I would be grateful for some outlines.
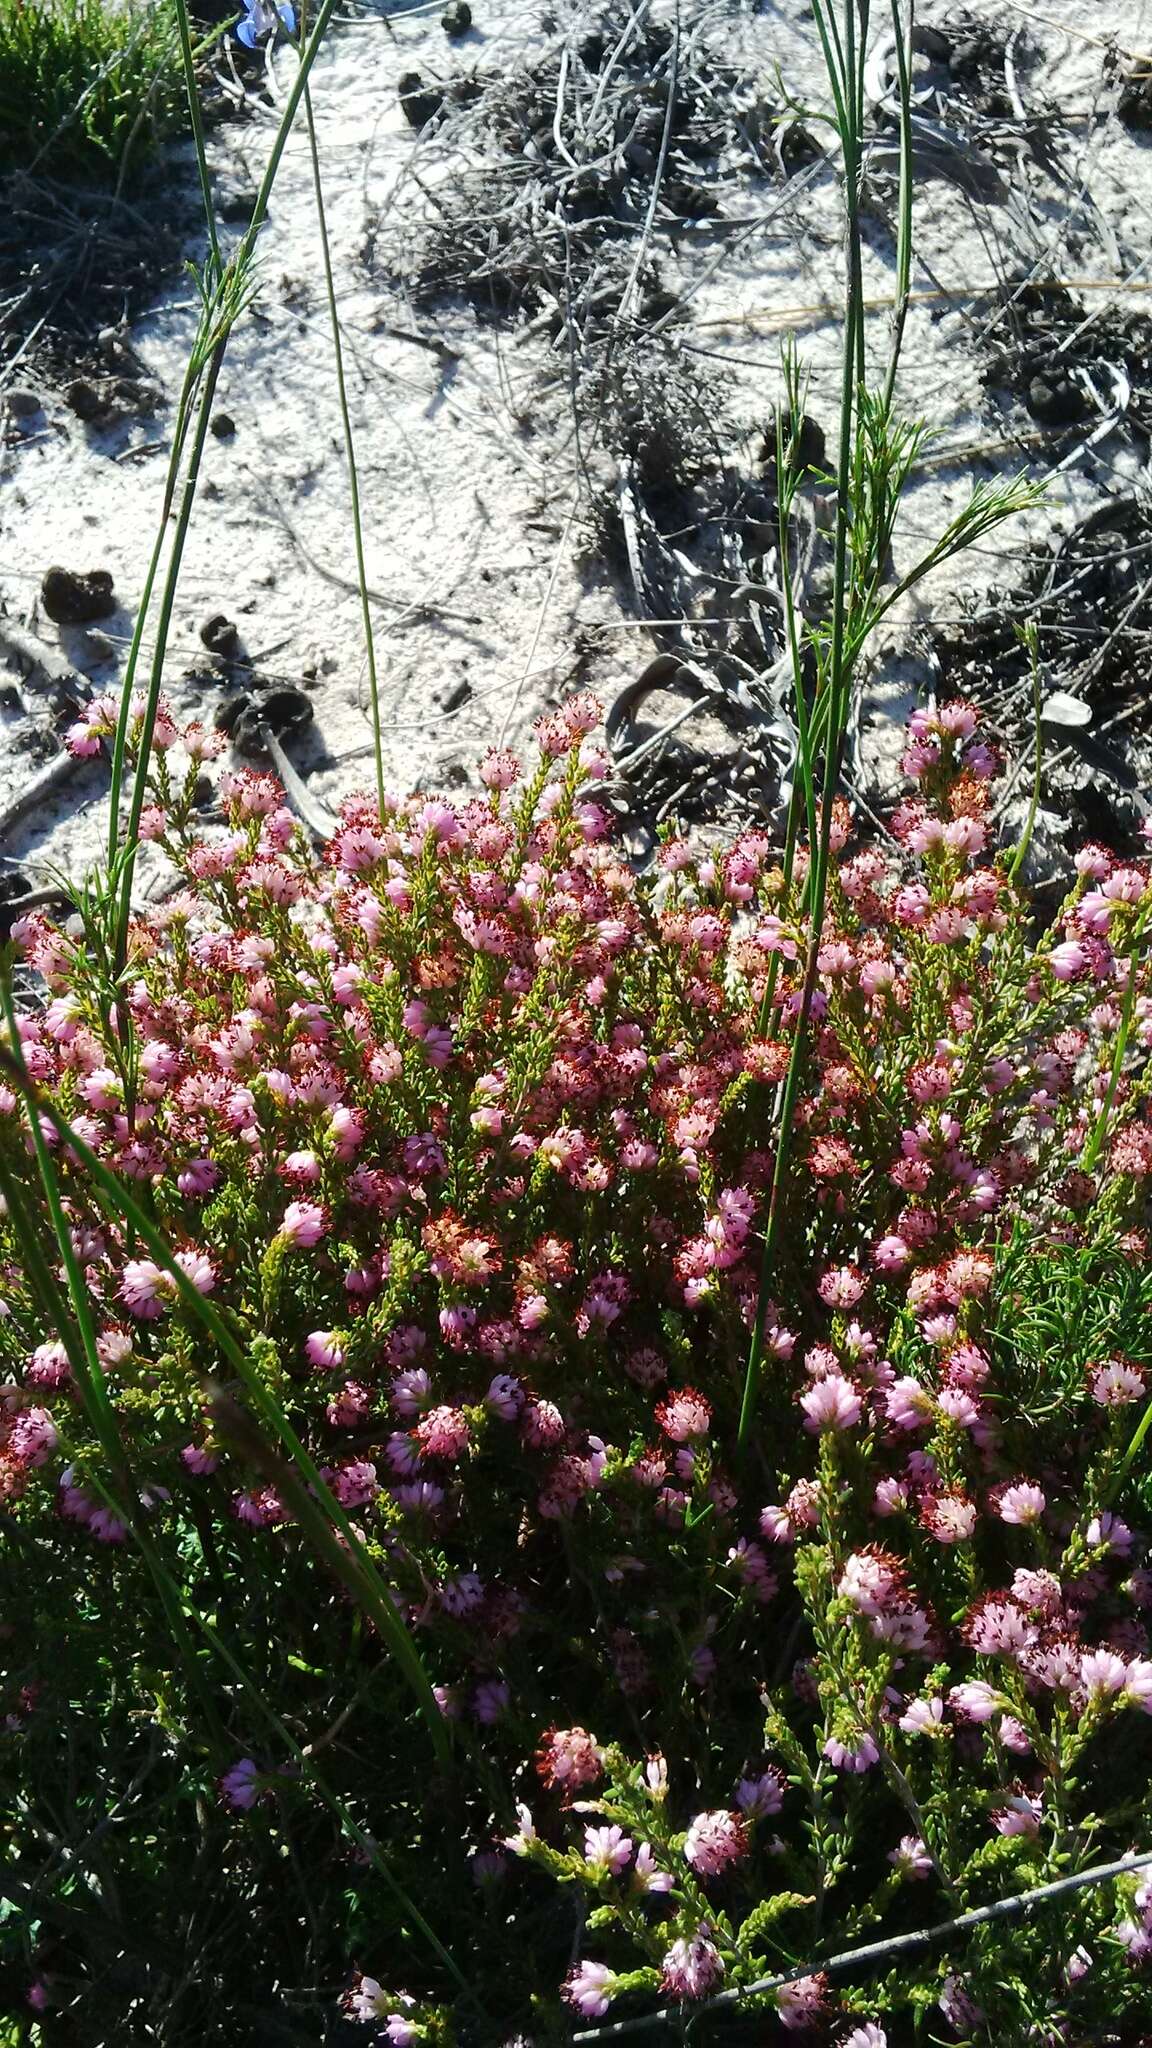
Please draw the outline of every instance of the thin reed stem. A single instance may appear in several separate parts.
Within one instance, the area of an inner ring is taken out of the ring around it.
[[[326,291],[330,317],[337,388],[349,482],[349,491],[371,710],[373,748],[378,804],[383,814],[385,795],[382,738],[375,645],[368,591],[359,487],[353,430],[347,396],[343,350],[323,192],[319,153],[310,90],[304,89],[304,106]]]
[[[223,271],[223,262],[219,245],[206,151],[205,137],[196,78],[194,56],[186,0],[175,0],[176,13],[189,113],[210,249],[212,279],[217,282]]]
[[[323,0],[311,29],[301,46],[296,74],[277,127],[248,228],[229,262],[216,275],[212,263],[202,289],[202,321],[184,389],[185,411],[196,393],[193,441],[177,525],[169,553],[147,698],[137,737],[138,754],[129,818],[124,839],[125,858],[118,876],[117,967],[124,966],[140,819],[144,807],[151,750],[167,644],[212,404],[230,333],[250,297],[249,281],[256,241],[264,221],[289,134],[337,0]],[[180,419],[166,486],[161,526],[125,676],[114,748],[110,859],[114,859],[119,840],[119,805],[127,740],[132,721],[132,696],[146,610],[155,584],[168,513],[176,495],[176,479],[189,428],[187,418]],[[131,1029],[127,1010],[122,1012],[125,1031]],[[212,250],[217,251],[214,228],[209,228]]]
[[[813,0],[813,10],[833,88],[842,143],[846,241],[845,304],[830,646],[821,678],[825,707],[824,764],[819,832],[808,887],[808,937],[804,979],[777,1123],[775,1156],[764,1237],[757,1305],[745,1377],[738,1434],[738,1450],[746,1453],[756,1412],[763,1367],[765,1330],[785,1191],[789,1181],[796,1109],[808,1050],[808,1031],[825,911],[834,797],[839,779],[844,731],[849,711],[852,664],[847,655],[850,614],[850,551],[853,538],[852,484],[855,471],[857,399],[861,386],[864,314],[859,223],[860,128],[863,109],[863,86],[857,58],[856,7],[861,6],[861,28],[866,27],[867,0],[844,0],[843,38],[824,0]],[[806,784],[814,779],[811,732],[798,708]],[[803,691],[802,675],[795,675],[797,707]]]

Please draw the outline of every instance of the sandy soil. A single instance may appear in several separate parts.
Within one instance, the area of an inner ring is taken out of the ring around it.
[[[584,33],[592,14],[515,0],[474,0],[475,28],[450,42],[434,8],[368,11],[337,24],[313,82],[361,477],[390,779],[398,785],[450,783],[496,737],[520,738],[546,699],[580,679],[610,696],[638,675],[655,650],[626,579],[589,549],[588,475],[599,490],[611,471],[595,430],[575,433],[566,352],[539,319],[483,317],[469,305],[417,302],[405,284],[441,195],[484,160],[485,141],[475,108],[463,104],[440,126],[416,135],[398,103],[399,78],[510,75]],[[981,1],[966,16],[1011,34],[1017,107],[982,145],[973,173],[926,145],[917,197],[916,297],[908,325],[901,391],[937,437],[912,480],[897,567],[949,518],[975,478],[1027,468],[1052,479],[1046,504],[922,589],[916,615],[940,618],[1012,573],[1010,557],[1035,536],[1056,533],[1113,493],[1146,490],[1148,447],[1114,381],[1093,384],[1075,432],[1053,437],[1015,392],[985,382],[995,287],[1033,277],[1067,280],[1087,322],[1143,306],[1151,278],[1152,138],[1117,118],[1124,56],[1152,44],[1147,0],[1069,0],[1033,9]],[[260,295],[232,338],[217,402],[236,432],[211,440],[168,653],[166,687],[181,712],[213,717],[224,690],[197,636],[211,614],[226,612],[260,672],[309,689],[316,719],[292,756],[327,803],[369,777],[365,666],[343,454],[305,138],[291,140],[260,247]],[[716,430],[725,461],[750,473],[780,390],[780,345],[791,334],[811,372],[810,415],[834,432],[840,252],[834,165],[821,153],[785,178],[735,152],[713,178],[720,217],[654,229],[662,282],[680,302],[674,332],[681,362],[716,379]],[[7,419],[0,455],[0,595],[10,616],[57,640],[35,604],[48,565],[111,570],[119,599],[101,664],[83,635],[60,629],[67,653],[105,686],[126,643],[160,507],[170,411],[102,430],[83,426],[55,391],[40,388],[42,415]],[[673,9],[656,0],[653,16],[706,43],[741,75],[741,93],[780,104],[780,86],[809,106],[822,94],[819,56],[805,0]],[[79,874],[101,845],[103,772],[98,763],[7,835],[0,857],[36,878],[54,864]],[[189,283],[178,278],[126,337],[170,401],[177,388],[194,321]],[[893,270],[890,137],[879,122],[866,277],[876,350],[887,334]],[[274,119],[271,107],[212,133],[212,157],[226,199],[255,186]],[[21,683],[19,700],[0,712],[0,806],[33,772],[29,745],[46,727],[43,697]],[[876,681],[863,709],[866,747],[884,753],[888,712],[923,669],[890,656],[906,640],[907,616],[877,651]],[[283,95],[291,56],[282,48],[271,61],[269,95]],[[944,24],[960,10],[924,4],[920,19]]]

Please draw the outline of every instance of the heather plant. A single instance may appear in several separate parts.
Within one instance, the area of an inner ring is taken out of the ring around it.
[[[1148,1848],[1148,1486],[1139,1447],[1151,1350],[1143,1220],[1152,1146],[1144,1073],[1152,1008],[1141,938],[1152,893],[1146,868],[1089,847],[1056,924],[1039,937],[988,836],[994,757],[963,704],[915,716],[891,850],[855,842],[839,801],[794,1142],[802,1168],[785,1187],[757,1426],[740,1451],[745,1359],[757,1311],[759,1228],[774,1179],[766,1103],[788,1070],[808,976],[802,840],[788,881],[759,832],[706,856],[669,837],[651,878],[633,874],[597,801],[596,706],[577,697],[543,721],[535,766],[489,755],[474,799],[349,799],[331,845],[315,854],[269,775],[225,774],[226,831],[196,827],[195,783],[216,742],[157,707],[143,833],[180,871],[180,891],[129,930],[125,969],[33,914],[13,934],[45,1000],[14,1021],[4,1113],[5,1493],[31,1625],[10,1640],[9,1739],[26,1803],[12,1830],[18,1872],[43,1854],[62,1746],[126,1742],[128,1810],[151,1775],[169,1846],[198,1833],[200,1855],[276,1951],[276,1858],[296,1874],[315,1972],[360,1964],[346,2006],[398,2039],[509,2035],[697,2001],[800,1968],[796,1982],[751,1998],[786,2030],[834,2023],[1018,2040],[1145,2010],[1152,1896],[1136,1872],[1062,1897],[1058,1917],[984,1926],[886,1970],[825,1976],[820,1961]],[[101,1839],[100,1913],[147,1872],[155,1818]],[[28,1972],[49,2005],[92,1999],[91,1964],[45,1932]],[[47,1297],[63,1250],[81,1270],[91,1341]],[[30,1105],[66,1246],[27,1197]],[[90,748],[116,711],[96,704],[71,741]],[[332,1501],[338,1541],[317,1540],[317,1500]],[[421,1715],[427,1677],[442,1742]]]

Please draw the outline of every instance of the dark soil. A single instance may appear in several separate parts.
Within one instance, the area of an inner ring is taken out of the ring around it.
[[[1021,405],[1036,423],[1067,442],[1084,436],[1113,414],[1123,429],[1146,443],[1152,436],[1152,318],[1138,311],[1126,312],[1113,305],[1097,314],[1060,285],[1031,284],[1006,286],[987,343],[986,388],[1002,408]]]
[[[103,373],[108,366],[96,340],[102,330],[119,326],[144,310],[165,277],[179,265],[199,217],[190,183],[181,172],[173,172],[162,191],[127,200],[105,191],[63,186],[17,174],[0,182],[0,366],[19,358],[21,381],[60,385],[84,372]]]
[[[174,147],[160,150],[149,162],[146,174],[120,192],[113,185],[86,187],[16,172],[0,178],[0,369],[19,358],[21,381],[58,388],[77,377],[98,377],[109,368],[97,337],[109,328],[122,328],[147,309],[162,285],[195,251],[203,229],[199,182],[190,156]],[[207,126],[248,118],[265,85],[264,53],[246,51],[238,43],[232,51],[244,98],[220,91],[211,55],[202,69],[203,113]],[[192,9],[193,21],[206,30],[239,13],[233,0],[201,0]]]

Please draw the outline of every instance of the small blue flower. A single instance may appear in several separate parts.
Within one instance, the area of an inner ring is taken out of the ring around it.
[[[289,0],[243,0],[247,16],[236,28],[236,39],[249,49],[255,49],[259,41],[275,31],[278,19],[291,34],[296,28],[296,14]]]

